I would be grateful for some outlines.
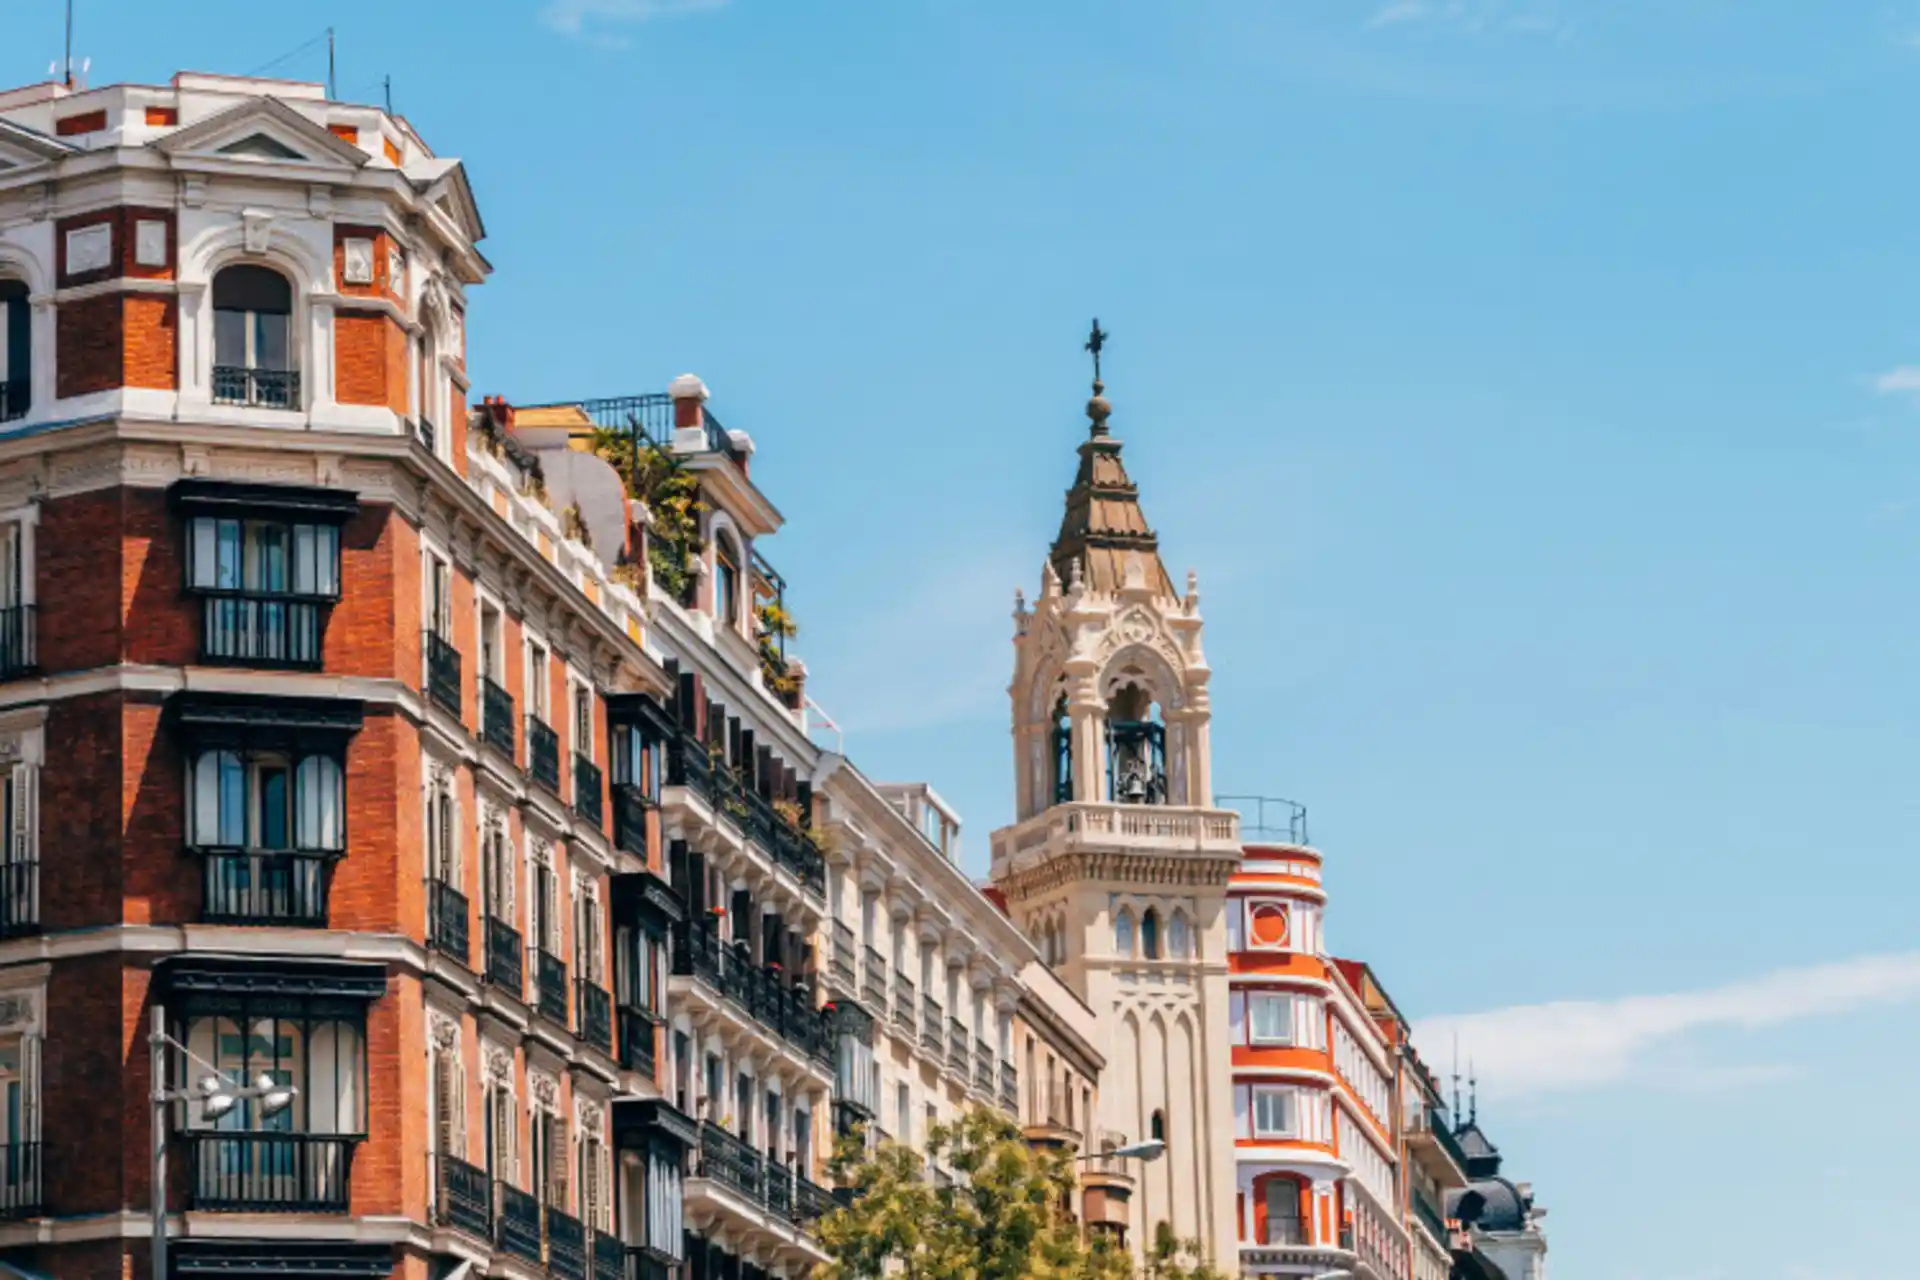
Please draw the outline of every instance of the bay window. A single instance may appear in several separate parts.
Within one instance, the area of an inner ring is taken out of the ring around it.
[[[327,889],[333,864],[344,852],[344,774],[340,758],[333,753],[272,750],[232,745],[206,745],[188,757],[187,846],[205,859],[204,918],[211,922],[326,924]]]

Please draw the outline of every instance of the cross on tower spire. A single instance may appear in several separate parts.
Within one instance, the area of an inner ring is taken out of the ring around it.
[[[1101,379],[1101,353],[1110,335],[1102,330],[1097,317],[1093,320],[1090,334],[1084,348],[1092,354],[1094,378],[1094,389],[1096,394],[1103,390]]]

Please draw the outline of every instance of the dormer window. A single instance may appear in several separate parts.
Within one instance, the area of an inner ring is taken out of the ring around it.
[[[354,495],[335,491],[185,481],[175,487],[174,499],[186,514],[187,591],[202,598],[202,660],[211,663],[263,666],[320,667],[325,614],[341,593],[340,523],[358,508]]]
[[[214,359],[212,373],[213,402],[281,409],[298,409],[301,403],[299,375],[293,360],[292,289],[286,277],[266,267],[236,264],[215,275],[212,288],[214,313]]]

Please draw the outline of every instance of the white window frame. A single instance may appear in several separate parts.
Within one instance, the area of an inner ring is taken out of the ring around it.
[[[1295,1019],[1297,1006],[1295,997],[1291,992],[1257,991],[1247,993],[1247,1024],[1250,1044],[1257,1046],[1292,1046],[1296,1041]],[[1263,1035],[1259,1010],[1263,1007],[1272,1008],[1277,1005],[1281,1011],[1281,1024],[1277,1034],[1270,1032]]]
[[[1289,1087],[1254,1085],[1251,1092],[1251,1120],[1253,1137],[1263,1139],[1299,1137],[1300,1132],[1300,1100],[1296,1090]],[[1279,1128],[1262,1125],[1262,1101],[1276,1101],[1284,1110],[1283,1124]]]

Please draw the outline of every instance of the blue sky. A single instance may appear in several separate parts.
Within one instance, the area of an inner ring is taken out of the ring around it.
[[[380,77],[433,146],[470,162],[498,272],[472,307],[474,390],[528,401],[656,389],[687,369],[709,380],[719,416],[757,438],[756,474],[792,522],[765,550],[788,577],[815,688],[870,774],[929,779],[964,810],[974,861],[1010,810],[1004,690],[1012,589],[1035,584],[1082,427],[1087,319],[1107,324],[1114,422],[1173,571],[1199,570],[1214,668],[1218,787],[1300,798],[1331,864],[1333,945],[1373,962],[1443,1062],[1456,1030],[1482,1075],[1482,1118],[1546,1203],[1557,1280],[1836,1280],[1913,1273],[1907,1206],[1920,1119],[1905,1100],[1920,1039],[1920,893],[1915,561],[1920,551],[1920,182],[1902,161],[1920,104],[1920,4],[1742,0],[713,0],[502,0],[445,6],[81,2],[77,45],[98,81],[162,79],[180,66],[249,72],[335,24],[343,95],[377,101]],[[0,53],[10,83],[37,77],[60,43],[56,0],[13,0]],[[273,70],[319,77],[317,47]]]

